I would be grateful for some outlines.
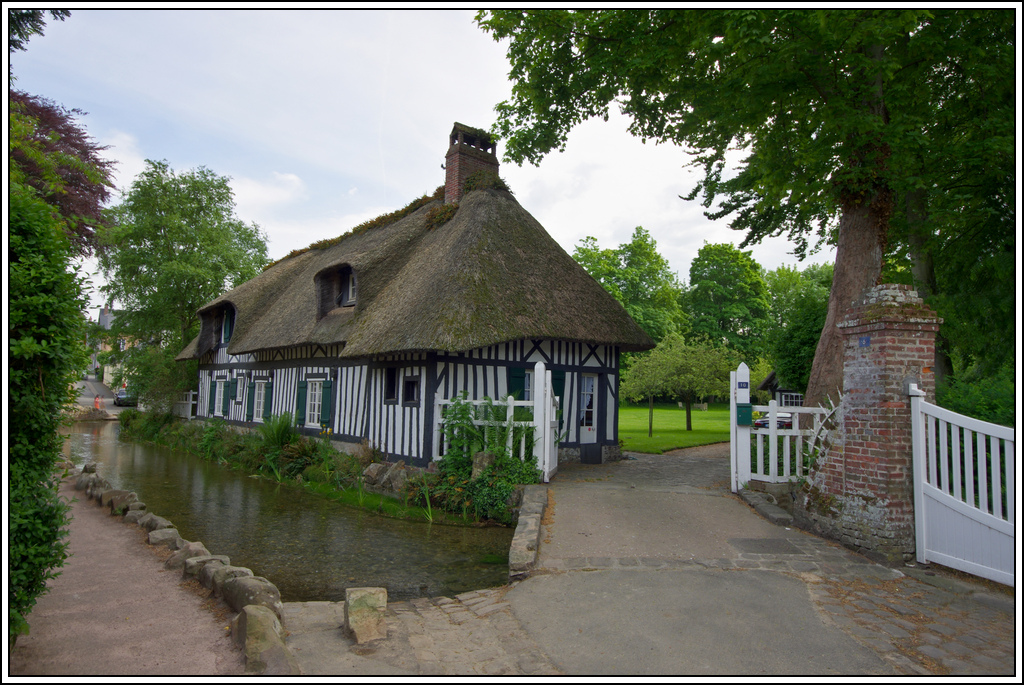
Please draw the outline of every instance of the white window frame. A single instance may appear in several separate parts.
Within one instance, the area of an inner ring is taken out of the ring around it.
[[[217,379],[215,382],[215,394],[214,409],[213,416],[223,416],[223,403],[226,379]]]
[[[258,422],[262,422],[263,418],[265,397],[266,381],[254,381],[253,421]]]
[[[320,415],[323,399],[322,395],[323,391],[323,380],[307,380],[307,387],[305,426],[319,428],[320,426]]]
[[[527,370],[524,375],[523,401],[530,401],[532,398],[532,390],[533,370]]]
[[[580,399],[580,427],[594,428],[596,424],[596,402],[597,380],[596,376],[585,374],[581,376]],[[589,391],[586,387],[590,385]],[[586,401],[589,396],[589,402]]]

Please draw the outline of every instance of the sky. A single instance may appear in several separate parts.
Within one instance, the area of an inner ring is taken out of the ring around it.
[[[166,160],[177,173],[203,166],[231,180],[238,218],[258,224],[265,233],[271,260],[322,239],[339,236],[363,221],[402,207],[445,182],[442,166],[453,122],[489,129],[496,119],[495,105],[511,96],[506,48],[475,25],[473,10],[141,10],[75,9],[64,23],[48,19],[44,36],[33,36],[25,51],[10,55],[16,88],[88,112],[79,122],[117,164],[115,186],[126,190],[147,159]],[[681,281],[687,281],[690,264],[705,242],[739,245],[745,234],[707,219],[699,202],[682,200],[699,178],[682,147],[645,143],[627,133],[628,119],[614,111],[608,121],[590,120],[572,130],[564,152],[552,152],[537,166],[503,162],[499,171],[519,201],[569,254],[584,237],[594,236],[603,249],[629,242],[637,225],[647,229]],[[788,239],[776,238],[745,248],[764,269],[834,261],[834,250],[827,248],[798,264]],[[93,289],[91,315],[104,301]]]

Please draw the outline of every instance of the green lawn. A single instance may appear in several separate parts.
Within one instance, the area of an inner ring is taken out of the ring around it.
[[[686,411],[675,404],[655,404],[653,422],[653,437],[648,438],[648,423],[649,413],[647,404],[635,405],[623,403],[619,409],[619,437],[623,441],[625,450],[656,454],[675,449],[730,441],[728,404],[709,405],[707,412],[693,409],[691,415],[693,431],[686,431]]]

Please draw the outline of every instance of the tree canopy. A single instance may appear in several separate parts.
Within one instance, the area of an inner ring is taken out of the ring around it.
[[[763,351],[763,338],[767,328],[769,301],[761,267],[748,252],[741,251],[729,244],[705,244],[691,263],[689,289],[686,296],[694,333],[727,344],[751,360]]]
[[[620,396],[634,401],[661,396],[667,396],[685,402],[687,430],[692,430],[691,415],[691,403],[713,395],[727,395],[729,391],[729,375],[739,362],[738,355],[732,350],[702,339],[686,340],[683,336],[673,333],[668,335],[651,351],[638,356],[624,373],[620,387]]]
[[[508,39],[513,98],[498,105],[495,133],[507,139],[505,158],[536,163],[550,150],[564,148],[569,129],[592,116],[606,117],[613,101],[630,117],[633,135],[683,145],[705,176],[687,197],[701,196],[706,207],[723,198],[722,214],[736,214],[734,226],[748,231],[748,241],[785,233],[803,250],[810,240],[835,242],[837,256],[826,324],[815,357],[809,394],[814,402],[842,388],[841,347],[835,324],[849,303],[881,277],[883,257],[898,234],[891,230],[893,215],[915,188],[932,196],[959,185],[962,196],[947,195],[934,206],[983,218],[998,206],[1008,210],[1005,177],[1013,174],[1005,131],[1013,128],[1012,104],[1008,113],[1005,94],[1013,94],[1013,11],[850,9],[819,10],[757,9],[717,10],[483,11],[477,22],[497,40]],[[941,133],[973,130],[968,148],[998,165],[984,177],[990,189],[980,201],[963,172],[977,167],[977,163],[953,161],[948,154],[964,148],[957,136],[947,139]],[[726,152],[734,148],[746,154],[736,175],[727,174]],[[979,124],[976,109],[986,109],[997,122]],[[995,149],[984,150],[984,128],[992,129]]]
[[[234,215],[234,198],[227,179],[204,167],[178,174],[164,161],[147,160],[145,170],[135,179],[120,203],[108,210],[109,225],[98,229],[100,266],[108,282],[100,288],[110,300],[121,304],[109,336],[129,341],[124,351],[115,354],[125,365],[129,379],[141,397],[155,404],[168,404],[179,390],[193,384],[195,371],[173,362],[174,357],[199,331],[198,309],[228,289],[256,276],[267,261],[266,239],[257,225],[243,222]]]
[[[584,238],[573,251],[573,258],[611,294],[619,301],[638,325],[656,342],[673,332],[686,332],[687,318],[680,306],[679,299],[682,289],[668,262],[657,250],[657,244],[646,229],[637,226],[630,241],[614,249],[601,249],[593,237]]]
[[[45,98],[12,89],[9,93],[10,151],[12,179],[33,188],[43,200],[56,209],[79,256],[91,254],[95,247],[95,228],[103,222],[102,209],[109,199],[114,163],[100,155],[108,147],[98,145],[73,118],[87,114],[79,109],[68,109]]]

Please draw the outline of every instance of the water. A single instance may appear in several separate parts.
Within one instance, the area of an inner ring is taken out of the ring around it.
[[[189,454],[154,445],[139,444],[118,440],[119,426],[114,422],[85,422],[69,427],[65,452],[76,464],[97,463],[97,472],[115,488],[134,491],[150,511],[171,521],[185,540],[202,541],[212,554],[228,555],[233,565],[250,568],[256,575],[266,577],[278,587],[284,601],[343,601],[346,587],[386,587],[390,599],[401,600],[424,596],[450,596],[466,591],[502,585],[507,581],[507,556],[513,532],[507,528],[469,528],[387,519],[331,501],[293,485],[273,483],[222,467]]]

